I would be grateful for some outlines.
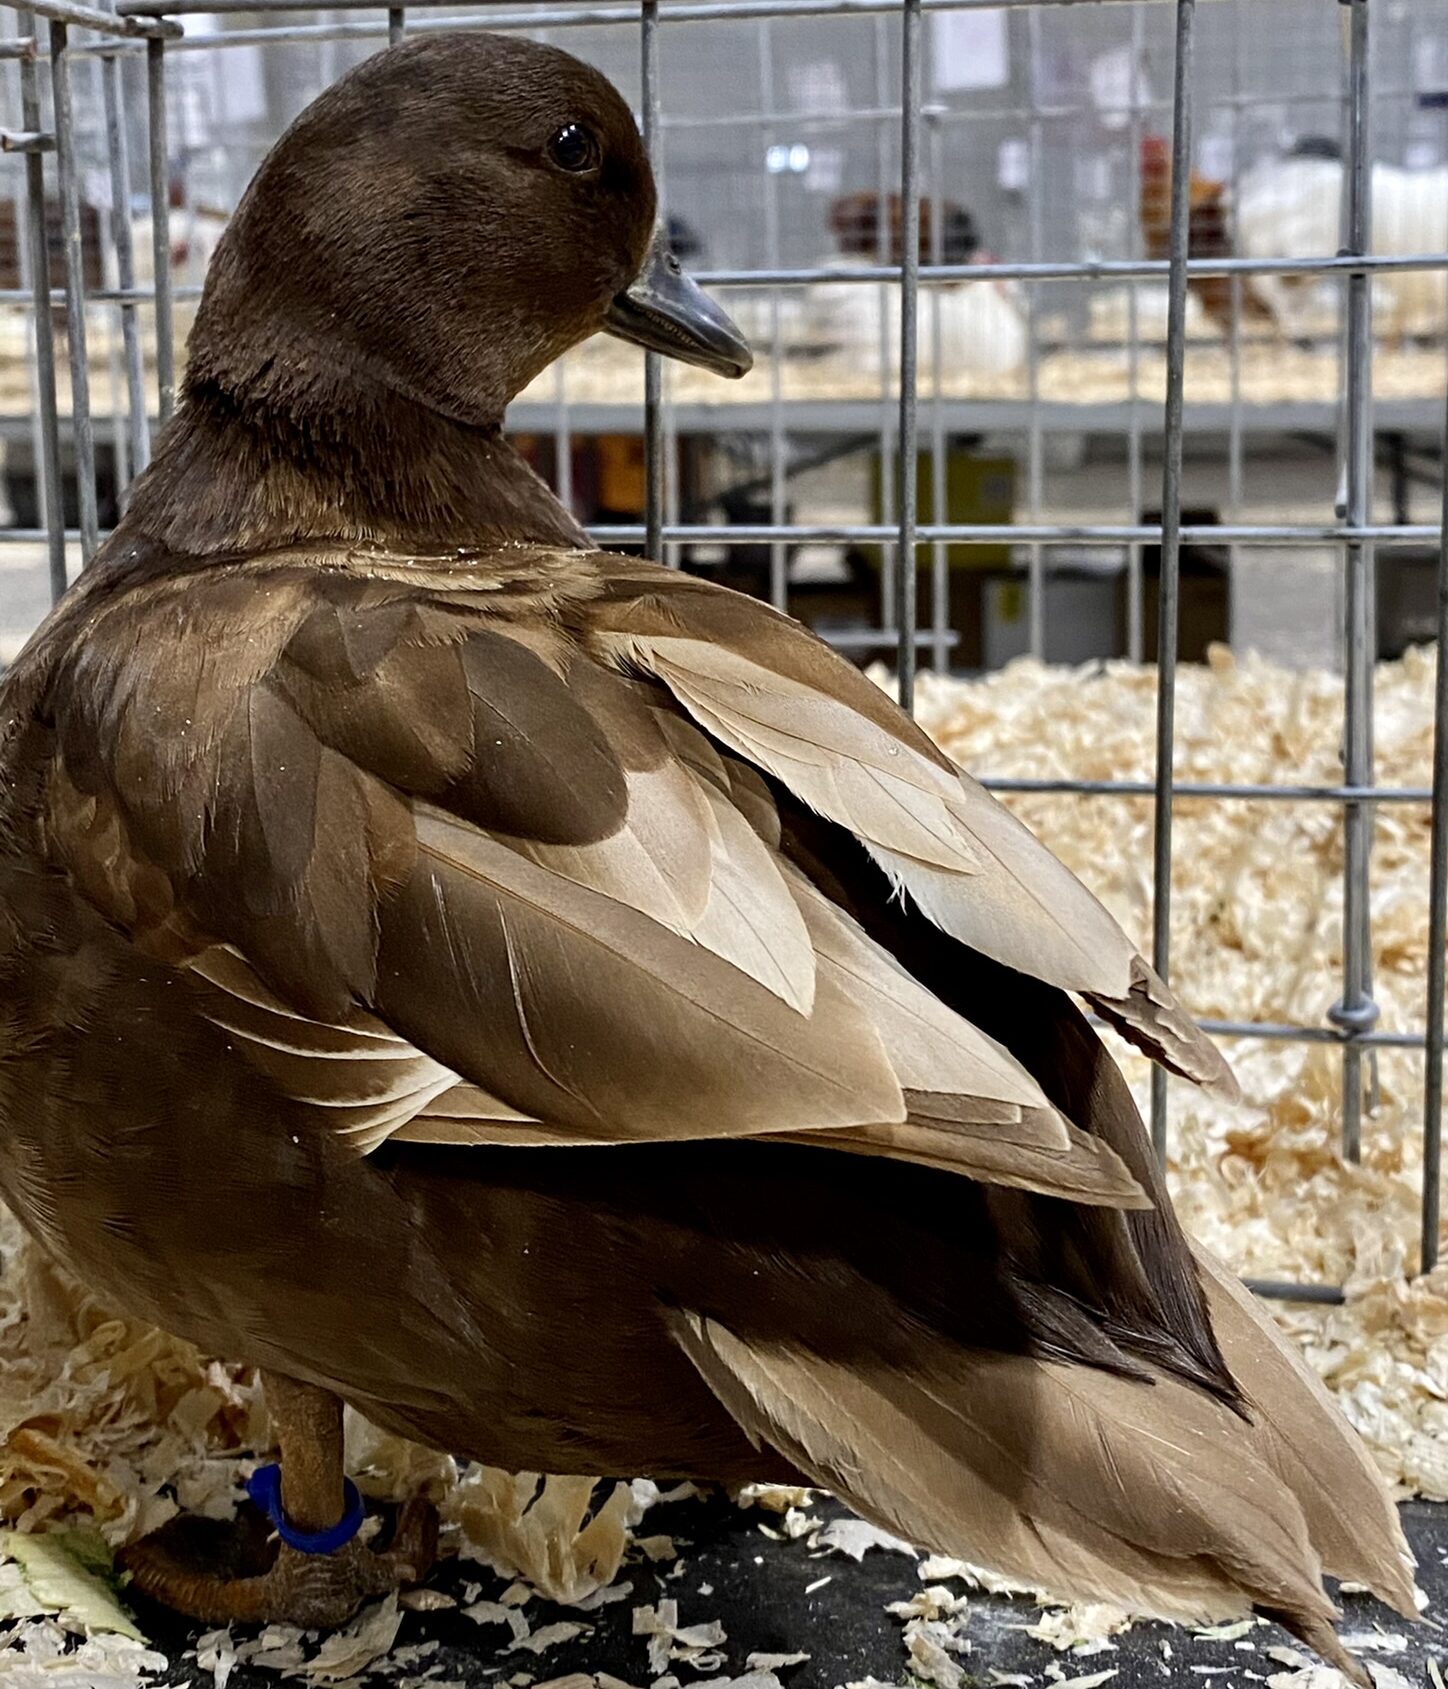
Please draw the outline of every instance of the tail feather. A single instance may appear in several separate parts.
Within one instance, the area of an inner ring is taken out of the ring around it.
[[[1216,1334],[1247,1400],[1260,1455],[1292,1491],[1307,1518],[1310,1536],[1330,1576],[1361,1583],[1407,1619],[1417,1619],[1411,1552],[1384,1483],[1362,1441],[1346,1423],[1322,1383],[1251,1293],[1201,1246],[1193,1246]]]
[[[686,1311],[675,1317],[675,1338],[724,1405],[753,1439],[776,1448],[816,1482],[836,1492],[864,1517],[924,1547],[991,1568],[1019,1583],[1064,1597],[1108,1600],[1152,1616],[1191,1621],[1222,1620],[1266,1611],[1360,1683],[1362,1671],[1338,1643],[1307,1516],[1292,1487],[1230,1408],[1168,1374],[1148,1383],[1073,1364],[963,1351],[923,1329],[910,1333],[910,1365],[835,1361],[800,1347],[750,1342],[716,1321]]]
[[[909,908],[891,902],[826,821],[786,806],[783,839],[791,857],[924,987],[1004,1049],[1037,1081],[1048,1103],[1132,1178],[1150,1205],[1087,1205],[1019,1180],[978,1186],[997,1254],[994,1276],[1013,1287],[1024,1335],[1011,1354],[973,1350],[937,1329],[907,1326],[889,1369],[806,1349],[759,1344],[698,1319],[680,1338],[702,1374],[745,1426],[896,1533],[1074,1599],[1094,1595],[1166,1617],[1225,1617],[1254,1608],[1279,1620],[1361,1684],[1368,1679],[1337,1641],[1321,1572],[1357,1580],[1408,1617],[1415,1613],[1408,1551],[1384,1484],[1324,1390],[1253,1297],[1183,1234],[1123,1074],[1066,993],[958,946]],[[1170,1021],[1148,1045],[1186,1037],[1176,1008],[1143,967],[1133,982],[1135,1009],[1097,999],[1096,1007],[1131,1036],[1155,1015]],[[1102,1364],[1059,1317],[1065,1308],[1126,1363]]]
[[[840,831],[798,805],[782,801],[785,851],[819,888],[840,905],[929,992],[1006,1050],[1031,1074],[1060,1116],[1091,1135],[1118,1157],[1152,1204],[1134,1211],[1023,1199],[1021,1191],[990,1187],[989,1200],[999,1237],[1021,1256],[1021,1268],[1097,1309],[1107,1327],[1144,1357],[1231,1400],[1236,1390],[1212,1331],[1201,1289],[1130,1092],[1117,1066],[1082,1013],[1065,993],[978,954],[969,955],[940,930],[900,903],[882,897],[878,874]]]

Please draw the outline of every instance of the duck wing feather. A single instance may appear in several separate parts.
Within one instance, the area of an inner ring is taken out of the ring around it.
[[[1114,1150],[1069,1123],[1003,1045],[936,1000],[786,858],[775,794],[767,778],[686,714],[660,680],[635,674],[585,639],[573,613],[601,600],[611,560],[513,550],[495,575],[408,563],[262,557],[223,571],[141,582],[95,611],[77,659],[89,673],[61,697],[46,824],[54,852],[105,912],[181,966],[203,1010],[278,1087],[365,1153],[393,1137],[419,1144],[601,1144],[717,1136],[806,1137],[852,1152],[903,1159],[1090,1204],[1141,1206],[1147,1199]],[[184,617],[186,634],[165,664],[133,632]],[[904,810],[897,842],[928,853],[929,841]],[[184,723],[184,731],[157,744],[154,723]]]
[[[611,564],[601,596],[581,608],[587,636],[596,648],[662,681],[709,735],[784,786],[812,810],[849,830],[931,921],[974,950],[1085,998],[1139,1047],[1176,1073],[1233,1096],[1236,1087],[1228,1066],[1098,901],[1012,814],[940,752],[871,682],[788,617],[699,580],[656,574],[621,561]]]

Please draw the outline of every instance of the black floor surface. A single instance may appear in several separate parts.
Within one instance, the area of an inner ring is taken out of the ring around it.
[[[884,1684],[911,1684],[900,1621],[884,1609],[923,1587],[914,1563],[898,1553],[872,1550],[858,1563],[838,1554],[812,1557],[804,1541],[772,1541],[758,1526],[778,1526],[778,1517],[755,1509],[739,1509],[722,1498],[657,1507],[642,1530],[674,1535],[684,1564],[677,1577],[669,1564],[630,1564],[621,1575],[634,1585],[628,1598],[584,1615],[534,1600],[525,1610],[534,1632],[555,1620],[586,1619],[592,1630],[541,1655],[503,1651],[508,1633],[498,1626],[481,1628],[457,1609],[406,1613],[397,1646],[437,1641],[440,1647],[401,1666],[384,1664],[366,1681],[379,1684],[418,1678],[476,1686],[506,1684],[518,1672],[541,1684],[572,1672],[605,1672],[645,1689],[652,1679],[644,1640],[631,1634],[633,1608],[665,1597],[677,1600],[681,1626],[719,1620],[727,1634],[724,1665],[701,1672],[679,1662],[668,1667],[683,1684],[745,1673],[747,1655],[807,1652],[809,1661],[779,1673],[789,1689],[825,1689],[872,1676]],[[1034,1623],[1039,1611],[1028,1602],[974,1595],[965,1629],[973,1650],[961,1660],[968,1688],[991,1689],[995,1673],[1028,1674],[1038,1687],[1114,1669],[1111,1689],[1160,1689],[1168,1681],[1193,1689],[1246,1689],[1292,1667],[1267,1651],[1293,1645],[1276,1627],[1257,1626],[1245,1640],[1251,1645],[1198,1638],[1189,1630],[1142,1622],[1115,1639],[1115,1649],[1082,1657],[1056,1651],[1017,1628]],[[1430,1600],[1423,1624],[1411,1626],[1364,1596],[1344,1595],[1344,1634],[1372,1633],[1385,1640],[1361,1656],[1429,1689],[1441,1689],[1428,1664],[1448,1663],[1448,1505],[1408,1504],[1403,1519],[1420,1562],[1419,1581]],[[155,1607],[140,1613],[152,1643],[173,1661],[168,1685],[211,1685],[212,1678],[183,1657],[198,1634]],[[481,1582],[483,1599],[495,1599],[505,1585],[472,1562],[449,1561],[435,1573],[429,1586],[452,1593]],[[277,1689],[279,1678],[271,1671],[238,1664],[228,1689]],[[810,1511],[823,1515],[838,1511],[818,1502]]]

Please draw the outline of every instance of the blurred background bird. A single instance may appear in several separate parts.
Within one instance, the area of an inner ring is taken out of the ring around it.
[[[940,376],[944,383],[957,388],[975,378],[1002,378],[1025,365],[1028,310],[1018,283],[991,277],[980,281],[929,282],[919,292],[919,358],[923,381],[933,380],[938,319]],[[863,283],[823,281],[807,289],[798,319],[799,340],[822,353],[849,357],[851,366],[878,376],[883,370],[898,374],[900,338],[899,284],[895,282]],[[830,207],[829,224],[835,247],[819,261],[833,271],[902,264],[904,211],[901,195],[863,191],[837,198]],[[920,204],[919,260],[922,265],[988,263],[995,261],[982,245],[976,221],[970,210],[954,202],[925,197]]]
[[[1329,137],[1305,137],[1285,156],[1259,160],[1242,174],[1236,204],[1236,227],[1243,257],[1276,258],[1288,254],[1327,258],[1346,248],[1344,167],[1339,144]],[[1414,169],[1379,160],[1370,170],[1370,252],[1377,255],[1412,255],[1448,250],[1448,164]],[[1448,273],[1442,268],[1381,273],[1374,278],[1373,294],[1378,333],[1400,345],[1409,338],[1440,336],[1448,325]],[[1314,310],[1326,315],[1330,332],[1342,281],[1304,276],[1252,276],[1250,287],[1284,335],[1307,338]]]
[[[1141,140],[1139,214],[1145,257],[1162,262],[1170,257],[1172,166],[1170,142],[1162,136],[1146,135]],[[1192,171],[1189,184],[1188,256],[1194,260],[1237,257],[1227,183]],[[1210,319],[1225,334],[1232,332],[1234,283],[1230,276],[1192,276],[1188,285]],[[1270,314],[1265,303],[1245,286],[1239,286],[1243,322],[1268,320]]]

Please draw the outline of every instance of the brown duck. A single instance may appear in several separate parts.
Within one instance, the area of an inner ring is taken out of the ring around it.
[[[864,678],[790,620],[747,598],[595,549],[500,436],[504,405],[555,356],[599,328],[734,375],[748,349],[654,238],[655,192],[629,110],[606,81],[562,52],[519,40],[435,35],[375,56],[314,103],[266,160],[216,253],[194,335],[182,406],[120,527],[8,673],[0,693],[0,1190],[41,1243],[124,1309],[266,1374],[281,1450],[280,1518],[291,1534],[325,1531],[345,1512],[340,1401],[400,1433],[508,1468],[736,1480],[805,1475],[893,1532],[1051,1590],[1180,1618],[1269,1613],[1347,1669],[1321,1573],[1356,1578],[1411,1614],[1407,1552],[1380,1480],[1328,1399],[1246,1294],[1178,1230],[1127,1089],[1074,998],[1181,1076],[1230,1087],[1228,1069],[1091,895]],[[367,1595],[426,1570],[432,1521],[414,1505],[387,1550],[270,1548],[271,1563],[203,1567],[181,1527],[132,1551],[139,1586],[201,1618],[336,1623]]]

